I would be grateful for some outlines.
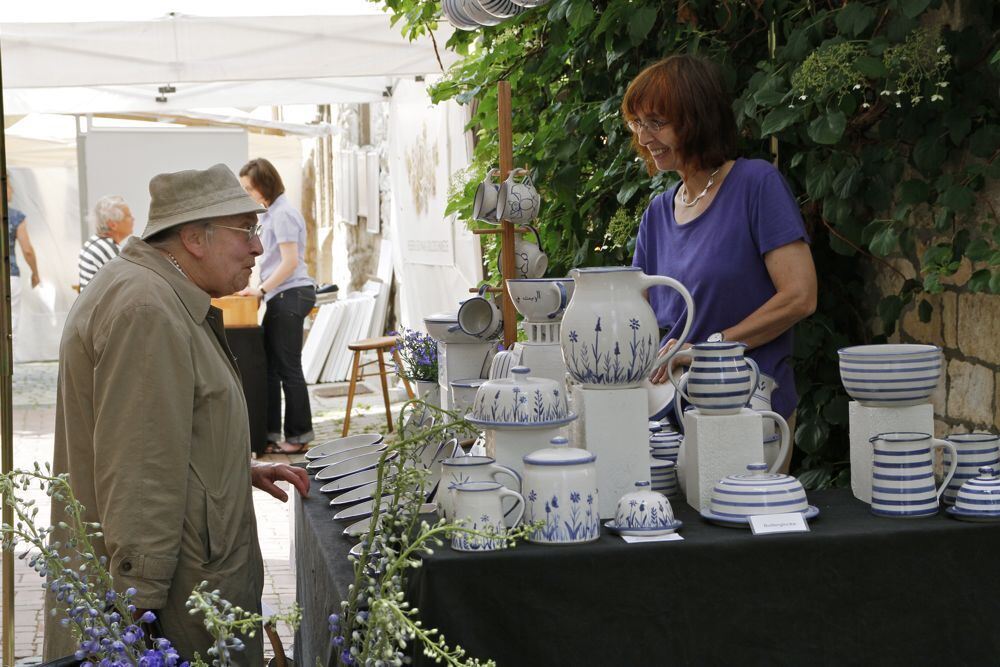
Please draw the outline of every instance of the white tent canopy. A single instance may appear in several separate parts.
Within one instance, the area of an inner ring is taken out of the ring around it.
[[[316,10],[316,15],[253,16],[248,3],[228,3],[230,11],[238,7],[243,16],[194,16],[174,11],[178,3],[141,3],[147,11],[167,9],[160,17],[141,20],[105,20],[86,22],[42,22],[66,16],[72,9],[41,15],[18,13],[14,17],[31,22],[11,22],[12,8],[0,8],[0,47],[2,51],[5,113],[54,112],[149,111],[206,107],[301,103],[350,103],[379,101],[394,79],[439,72],[438,54],[446,66],[456,57],[443,49],[437,54],[428,35],[409,43],[374,4],[348,0],[324,3],[335,7],[318,9],[314,3],[291,3],[291,7],[267,8],[294,14],[295,9]],[[199,2],[197,12],[225,11],[225,4]],[[158,102],[159,88],[170,85],[177,89]],[[437,41],[443,46],[450,29],[442,26]]]

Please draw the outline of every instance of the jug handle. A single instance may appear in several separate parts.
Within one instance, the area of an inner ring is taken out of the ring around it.
[[[685,302],[687,313],[684,326],[673,348],[661,356],[658,355],[651,370],[659,367],[668,362],[674,355],[678,353],[687,340],[693,320],[695,309],[692,297],[687,289],[678,280],[665,276],[650,276],[643,274],[640,278],[640,287],[645,290],[652,286],[663,285],[670,287],[679,293]]]
[[[538,229],[532,225],[526,225],[526,228],[534,235],[536,244],[541,251],[542,246]]]
[[[951,481],[957,469],[958,461],[957,449],[953,443],[935,438],[931,438],[932,445],[932,449],[947,449],[950,454],[950,463],[949,468],[942,481],[937,491],[938,501]]]
[[[504,513],[505,517],[510,514],[514,507],[519,507],[512,522],[510,527],[516,527],[522,519],[525,508],[524,499],[521,494],[504,487],[500,489],[501,503],[501,510],[502,508],[502,502],[504,497],[511,497],[515,498],[515,504],[511,509]]]
[[[507,475],[513,479],[516,482],[518,491],[520,491],[522,484],[522,480],[519,474],[512,469],[506,466],[495,463],[492,466],[492,478],[500,484],[499,480],[496,479],[498,475]]]
[[[751,384],[751,390],[746,403],[747,408],[750,404],[760,380],[761,374],[758,364],[750,357],[745,357],[744,360],[751,369],[753,373],[753,381]]]
[[[553,319],[563,312],[567,304],[567,291],[564,284],[560,282],[551,283],[559,290],[559,305],[557,309],[547,315],[547,319]]]
[[[676,389],[673,400],[674,404],[675,417],[676,417],[678,427],[681,429],[682,433],[685,429],[683,422],[683,414],[681,398],[683,392],[682,385],[686,386],[687,380],[687,375],[683,374],[678,382],[674,383]],[[671,376],[671,380],[673,383],[673,379]],[[685,398],[688,395],[684,394]]]
[[[781,435],[781,444],[776,461],[768,472],[773,473],[777,471],[786,457],[789,451],[791,442],[789,426],[784,418],[775,412],[771,411],[756,411],[764,418],[772,419],[779,428]]]
[[[693,349],[689,349],[681,350],[675,353],[670,359],[668,363],[668,375],[671,382],[676,387],[675,402],[679,409],[679,397],[682,396],[690,403],[692,402],[690,397],[682,386],[682,380],[686,388],[686,373],[679,380],[675,375],[674,371],[678,368],[674,362],[681,357],[693,357]]]

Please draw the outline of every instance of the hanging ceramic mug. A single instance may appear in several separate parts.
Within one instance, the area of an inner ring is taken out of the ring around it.
[[[500,186],[495,179],[499,174],[499,170],[491,169],[487,175],[477,188],[474,200],[473,209],[473,217],[477,220],[493,224],[497,224],[497,199]]]
[[[515,239],[514,248],[515,273],[516,277],[530,279],[543,277],[548,266],[548,258],[541,248],[540,236],[536,228],[529,225],[528,229],[535,235],[535,242],[520,236]]]
[[[463,302],[458,311],[458,324],[466,334],[485,340],[497,337],[503,329],[502,314],[494,299],[487,297],[486,292],[489,286],[485,285],[479,289],[478,295]]]
[[[472,481],[451,486],[452,500],[455,518],[463,522],[463,527],[487,533],[484,535],[471,534],[463,531],[453,531],[450,546],[457,551],[490,551],[505,548],[506,532],[502,502],[504,497],[513,497],[516,502],[516,508],[512,514],[512,525],[516,526],[522,517],[524,510],[524,499],[521,494],[506,488],[497,481]]]
[[[524,169],[514,169],[500,187],[497,198],[497,220],[507,220],[515,224],[528,224],[537,217],[540,203],[540,197],[532,181],[528,171]]]
[[[958,457],[956,446],[950,442],[933,438],[930,434],[915,432],[891,432],[878,434],[870,438],[873,449],[871,512],[879,516],[890,517],[920,517],[937,515],[939,500],[957,469]],[[944,449],[949,455],[950,466],[939,487],[935,488],[932,449]]]
[[[563,278],[561,279],[510,279],[506,280],[507,289],[515,308],[528,322],[548,323],[554,321],[561,321],[563,313],[573,293],[574,283],[572,279]]]
[[[501,475],[507,476],[513,481],[505,486],[520,492],[521,488],[521,478],[513,469],[496,463],[494,458],[486,456],[469,456],[450,457],[441,462],[441,489],[446,490],[439,495],[437,506],[438,515],[450,521],[454,519],[454,510],[453,497],[447,490],[454,485],[472,482],[498,482],[497,477]],[[516,508],[516,503],[511,506],[509,512]]]

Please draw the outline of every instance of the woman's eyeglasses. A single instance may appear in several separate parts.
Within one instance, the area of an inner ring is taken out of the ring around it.
[[[664,121],[650,120],[644,121],[637,119],[627,121],[626,125],[633,133],[638,134],[643,128],[652,133],[657,133],[669,124],[668,122]]]
[[[252,242],[254,238],[259,237],[263,226],[259,222],[248,228],[227,226],[218,224],[212,223],[212,227],[219,227],[243,233],[247,235],[247,241]]]

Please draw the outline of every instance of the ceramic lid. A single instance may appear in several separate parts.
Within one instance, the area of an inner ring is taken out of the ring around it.
[[[564,437],[555,437],[550,440],[551,447],[535,451],[523,457],[523,463],[537,465],[577,465],[591,463],[596,460],[596,455],[584,449],[570,447],[568,439]]]
[[[558,381],[542,377],[529,377],[530,369],[522,366],[511,368],[511,376],[507,378],[485,380],[478,390],[468,420],[472,423],[486,427],[543,427],[561,425],[575,419],[576,415],[570,412],[564,389]]]

